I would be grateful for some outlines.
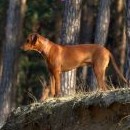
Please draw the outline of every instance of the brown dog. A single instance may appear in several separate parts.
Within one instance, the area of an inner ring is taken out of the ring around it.
[[[54,96],[58,96],[60,93],[61,92],[60,87],[60,76],[61,72],[68,71],[78,67],[86,65],[90,65],[92,66],[96,76],[100,90],[105,90],[107,89],[104,81],[105,79],[105,72],[108,65],[110,58],[117,73],[124,82],[127,83],[127,81],[121,73],[118,68],[112,55],[109,50],[99,45],[95,44],[90,44],[70,45],[61,45],[55,44],[44,37],[38,34],[34,33],[29,35],[25,43],[22,47],[25,51],[30,50],[34,50],[40,53],[46,58],[51,75],[51,78],[52,82],[51,87],[46,87],[43,99],[44,101],[48,96],[49,92],[51,92],[51,95]]]

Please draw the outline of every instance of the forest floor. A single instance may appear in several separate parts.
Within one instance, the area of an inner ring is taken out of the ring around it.
[[[111,91],[101,92],[96,92],[82,93],[71,96],[59,98],[51,98],[42,103],[34,102],[34,103],[27,106],[18,107],[18,108],[13,111],[5,124],[1,130],[73,130],[106,130],[126,130],[130,129],[130,89],[126,88],[121,88],[123,89],[116,89]]]

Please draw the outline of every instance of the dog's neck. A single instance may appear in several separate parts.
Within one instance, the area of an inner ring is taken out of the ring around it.
[[[46,41],[42,40],[39,41],[40,43],[39,49],[38,49],[41,54],[46,57],[48,57],[50,52],[50,50],[52,46],[51,41],[50,42],[47,38]]]

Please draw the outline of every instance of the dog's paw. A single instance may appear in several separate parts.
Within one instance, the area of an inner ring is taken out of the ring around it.
[[[62,97],[62,94],[60,93],[58,94],[56,94],[55,97],[57,98]]]

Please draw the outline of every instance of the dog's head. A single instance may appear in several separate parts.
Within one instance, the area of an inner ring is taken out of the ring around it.
[[[27,38],[25,42],[21,47],[21,49],[23,49],[25,51],[32,50],[36,50],[37,48],[37,44],[39,36],[39,34],[35,33],[31,33],[33,34],[30,34]]]
[[[32,50],[36,51],[41,52],[41,48],[42,50],[42,51],[46,48],[47,44],[49,41],[48,39],[36,33],[32,33],[31,35],[30,33],[26,40],[24,44],[23,45],[22,47],[21,45],[21,49],[25,51],[29,51]]]

